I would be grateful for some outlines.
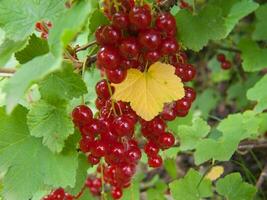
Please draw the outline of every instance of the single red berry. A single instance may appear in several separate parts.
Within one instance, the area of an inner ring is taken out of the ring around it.
[[[100,159],[99,158],[94,156],[91,154],[90,155],[89,154],[87,158],[89,163],[93,165],[95,165],[99,163],[100,161]]]
[[[160,52],[156,50],[154,51],[150,51],[146,52],[144,56],[145,60],[151,63],[154,63],[160,60],[161,56]]]
[[[145,153],[149,156],[157,155],[159,151],[159,149],[157,145],[152,141],[151,140],[149,141],[145,144],[144,149]]]
[[[98,140],[94,142],[91,148],[91,151],[92,155],[99,158],[105,156],[107,151],[107,146],[106,142],[105,142],[102,140]]]
[[[196,94],[195,90],[191,87],[186,86],[184,87],[185,91],[185,97],[183,97],[191,102],[193,102],[196,98]]]
[[[177,111],[175,112],[183,111],[187,111],[189,110],[191,106],[191,102],[188,100],[184,98],[183,99],[176,101],[175,107],[173,108]]]
[[[137,58],[140,52],[140,47],[137,41],[134,37],[130,37],[125,39],[120,43],[119,49],[120,51],[120,53],[125,59],[130,59]]]
[[[129,26],[129,18],[127,14],[122,12],[118,12],[120,13],[115,13],[112,18],[112,25],[117,28],[120,29],[124,30],[128,28]]]
[[[121,31],[118,29],[110,25],[105,25],[107,26],[102,26],[97,29],[95,34],[96,40],[100,45],[113,45],[117,44],[120,40],[121,36]]]
[[[226,61],[226,58],[224,54],[221,53],[217,55],[217,60],[222,63],[222,62]]]
[[[155,117],[155,118],[147,123],[148,125],[149,130],[150,130],[153,135],[157,135],[157,136],[165,132],[166,127],[166,123],[159,117]]]
[[[104,99],[109,99],[111,95],[110,93],[108,84],[110,84],[106,81],[108,80],[102,80],[98,82],[95,87],[96,92],[98,97]],[[111,86],[112,93],[114,92],[114,88],[115,87]]]
[[[143,31],[140,32],[138,36],[138,40],[142,47],[149,51],[153,51],[158,49],[160,47],[161,41],[161,37],[160,32],[157,31],[157,30],[150,28],[152,29],[147,29]]]
[[[221,63],[221,68],[225,70],[226,70],[230,69],[232,65],[230,61],[227,60]]]
[[[142,153],[141,155],[141,150],[137,147],[131,147],[126,153],[126,160],[130,163],[136,163],[141,159]]]
[[[173,104],[166,104],[164,107],[162,112],[161,113],[161,118],[166,121],[171,121],[175,119],[176,117],[176,113],[174,109],[172,108],[174,107]]]
[[[72,114],[73,122],[74,122],[76,126],[82,126],[88,123],[92,120],[93,114],[90,108],[85,105],[81,105],[77,106],[77,107],[73,109]]]
[[[175,31],[176,29],[176,21],[174,17],[169,13],[163,13],[159,15],[156,19],[156,28],[157,28],[162,31],[166,32],[166,33]]]
[[[157,168],[161,166],[163,161],[162,160],[161,156],[157,155],[152,155],[154,156],[149,156],[148,159],[148,164],[150,167]]]
[[[119,83],[120,83],[125,79],[127,75],[127,71],[122,69],[116,69],[114,70],[105,70],[108,80],[112,83],[118,84]]]
[[[163,149],[167,149],[173,146],[175,142],[175,137],[170,133],[165,133],[161,135],[160,135],[158,140],[158,144],[159,143],[161,148]]]
[[[121,66],[122,68],[126,70],[131,68],[135,68],[136,69],[140,67],[140,63],[136,60],[132,60],[124,59],[123,61],[122,59]]]
[[[177,43],[176,39],[172,38],[168,38],[162,41],[161,50],[162,55],[171,55],[176,53],[177,52],[179,48],[179,44]]]
[[[110,47],[105,47],[101,48],[97,55],[97,59],[98,65],[102,68],[113,70],[118,69],[120,66],[121,62],[121,58],[119,52],[116,48]]]
[[[149,27],[151,23],[152,19],[151,11],[146,7],[142,6],[143,7],[135,7],[130,10],[129,15],[130,24],[134,27],[139,30],[141,29],[145,29]]]
[[[113,199],[116,199],[114,200],[119,199],[122,197],[123,193],[121,189],[116,187],[113,187],[111,192]]]
[[[107,100],[103,98],[97,97],[95,101],[96,108],[99,110],[101,110],[102,107],[106,105]]]
[[[132,136],[134,131],[135,126],[135,122],[130,118],[126,115],[124,115],[117,117],[114,121],[113,128],[116,133],[118,137],[128,136]]]

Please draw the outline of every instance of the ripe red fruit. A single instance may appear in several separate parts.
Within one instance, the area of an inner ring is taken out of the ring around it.
[[[217,56],[217,60],[222,63],[222,62],[226,61],[226,59],[225,55],[221,53],[222,54],[218,54]]]
[[[166,124],[160,117],[157,117],[147,123],[148,125],[148,127],[152,134],[157,136],[165,132]]]
[[[80,105],[73,109],[72,114],[73,121],[76,126],[82,126],[88,123],[92,120],[93,114],[90,108],[85,105]]]
[[[91,154],[90,155],[89,154],[87,158],[89,163],[93,165],[95,165],[99,163],[100,161],[100,159],[99,158],[94,156]]]
[[[152,19],[151,13],[149,9],[147,7],[143,6],[141,7],[136,7],[132,8],[130,12],[129,11],[129,16],[130,24],[135,27],[135,28],[139,30],[141,29],[145,29],[149,27],[151,23]]]
[[[121,58],[119,53],[118,50],[112,47],[106,47],[108,46],[101,48],[97,55],[97,59],[98,65],[102,68],[112,70],[118,69],[120,66],[121,62]]]
[[[158,140],[158,144],[159,143],[161,148],[163,149],[167,149],[173,146],[175,142],[175,137],[170,133],[165,133],[161,135],[160,136]]]
[[[193,80],[196,74],[196,70],[192,65],[188,64],[184,65],[177,65],[176,69],[175,74],[181,78],[183,82],[187,82]]]
[[[126,70],[132,68],[139,68],[140,64],[137,60],[132,60],[124,59],[123,61],[122,59],[121,66],[122,68]]]
[[[102,80],[98,82],[95,87],[96,92],[98,97],[104,99],[109,99],[111,95],[109,89],[108,82],[106,80]],[[111,86],[112,93],[114,92],[114,88],[115,87]]]
[[[227,60],[221,63],[221,68],[225,70],[230,69],[232,65],[230,61]]]
[[[156,19],[156,27],[160,30],[167,33],[172,32],[176,30],[176,21],[174,17],[169,13],[161,13],[163,14],[159,14],[159,15]]]
[[[146,61],[151,62],[149,63],[154,63],[158,61],[159,59],[160,61],[161,56],[160,52],[156,50],[154,51],[150,51],[146,52],[144,56]]]
[[[118,176],[122,179],[126,179],[133,176],[136,170],[136,168],[134,164],[130,164],[122,163],[118,165],[116,170],[118,174]]]
[[[137,147],[131,147],[126,153],[126,158],[127,162],[132,163],[137,163],[141,158],[141,150]]]
[[[110,25],[105,25],[107,26],[102,26],[97,29],[95,33],[96,40],[98,44],[103,45],[114,45],[118,43],[121,37],[121,33],[120,30]]]
[[[112,21],[112,25],[117,28],[120,29],[124,30],[128,28],[129,26],[129,18],[127,14],[122,12],[118,12],[120,13],[115,13],[113,16]]]
[[[189,110],[191,106],[191,102],[184,98],[183,99],[176,101],[175,107],[173,108],[177,111],[175,112],[183,111],[187,111]]]
[[[193,102],[196,98],[196,93],[194,89],[190,87],[186,86],[184,87],[185,91],[185,97],[183,97],[191,102]]]
[[[145,153],[149,156],[157,155],[159,151],[159,149],[157,145],[152,141],[151,140],[149,141],[145,144],[144,149]]]
[[[161,50],[162,55],[171,55],[176,53],[179,48],[179,44],[177,43],[176,39],[172,38],[168,38],[162,41]]]
[[[142,47],[149,51],[153,51],[158,49],[160,47],[161,41],[161,37],[160,32],[159,32],[154,29],[147,29],[145,30],[140,32],[138,36],[138,40]]]
[[[123,115],[116,118],[113,123],[113,128],[115,132],[118,137],[128,136],[132,136],[134,131],[135,123],[133,120],[126,115]]]
[[[176,117],[176,113],[174,109],[173,108],[173,104],[166,104],[164,107],[162,112],[161,113],[161,118],[166,121],[171,121],[175,119]]]
[[[113,199],[120,199],[122,197],[123,193],[121,189],[117,187],[113,187],[111,192]]]
[[[104,106],[106,105],[107,100],[103,98],[97,97],[95,101],[96,108],[99,110]]]
[[[128,37],[130,38],[127,38],[121,42],[119,47],[120,53],[125,59],[128,59],[137,58],[140,52],[140,47],[136,39],[132,37]]]
[[[118,84],[119,83],[120,83],[125,79],[127,75],[127,71],[122,69],[116,69],[114,70],[105,70],[108,80],[112,83]]]
[[[105,156],[105,155],[107,151],[107,146],[106,142],[105,142],[102,140],[98,140],[94,142],[91,148],[91,151],[92,155],[99,158]]]
[[[148,159],[148,165],[151,167],[156,168],[161,166],[163,161],[162,160],[161,156],[157,155],[152,155],[154,156],[149,156]]]

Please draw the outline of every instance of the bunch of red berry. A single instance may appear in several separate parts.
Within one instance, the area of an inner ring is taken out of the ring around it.
[[[48,195],[43,198],[42,200],[74,200],[74,197],[64,191],[64,189],[60,188],[58,188],[58,189],[54,191]]]
[[[48,38],[49,30],[50,29],[52,28],[52,23],[49,21],[40,21],[42,22],[37,22],[35,25],[35,29],[39,32],[41,32],[41,38],[46,39]]]
[[[218,54],[217,57],[218,62],[222,63],[221,64],[221,68],[225,70],[227,70],[231,68],[232,66],[232,65],[231,61],[227,60],[225,55],[221,53],[222,54]]]

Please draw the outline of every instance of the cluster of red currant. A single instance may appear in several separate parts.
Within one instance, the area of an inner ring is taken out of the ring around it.
[[[60,188],[58,188],[58,189],[54,191],[48,195],[43,198],[42,200],[74,200],[74,197],[71,195],[65,192],[64,189]]]
[[[220,61],[221,65],[221,68],[225,70],[227,70],[231,68],[232,66],[232,65],[231,61],[227,60],[225,55],[221,53],[217,55],[217,59],[219,63]]]
[[[40,21],[42,22],[37,22],[35,25],[35,27],[36,31],[41,32],[41,38],[46,39],[48,38],[49,30],[50,29],[52,28],[52,23],[49,21]]]

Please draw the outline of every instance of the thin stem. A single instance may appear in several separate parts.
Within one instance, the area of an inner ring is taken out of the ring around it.
[[[14,68],[0,68],[0,77],[12,77],[16,71],[16,69]]]
[[[266,163],[263,170],[262,171],[257,181],[256,186],[258,189],[261,188],[262,184],[263,184],[265,179],[267,179],[267,163]]]
[[[104,199],[105,199],[105,195],[104,180],[104,172],[102,159],[100,163],[101,167],[101,185],[102,183],[101,188],[102,186],[101,191],[101,195],[103,198]]]
[[[113,98],[112,100],[112,95],[113,95],[111,86],[108,79],[107,80],[107,76],[106,79],[108,87],[109,92],[111,99],[111,103],[112,109],[115,115],[117,116],[118,115],[115,108],[115,103]]]
[[[91,42],[87,44],[80,46],[79,46],[76,48],[75,49],[76,54],[77,52],[85,50],[92,46],[96,45],[97,43],[98,42],[94,41],[92,42]]]
[[[74,195],[74,199],[79,199],[83,194],[86,188],[86,187],[85,183],[84,185],[79,193],[75,196]]]

